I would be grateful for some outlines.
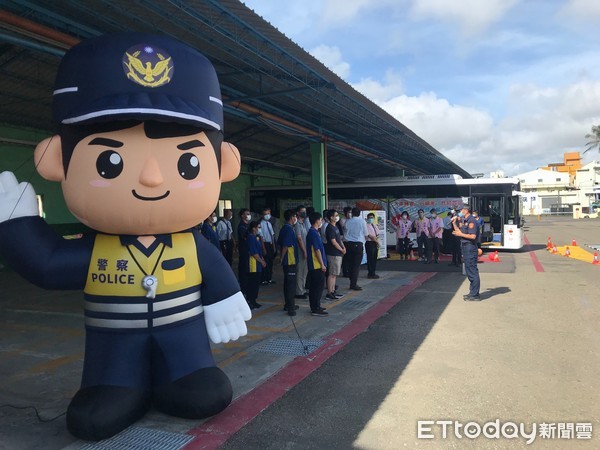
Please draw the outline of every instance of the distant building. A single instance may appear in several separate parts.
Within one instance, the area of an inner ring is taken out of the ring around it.
[[[505,172],[502,170],[495,170],[497,171],[490,172],[490,178],[506,178]]]
[[[555,171],[544,169],[537,169],[532,171],[517,175],[521,183],[523,210],[523,215],[533,215],[559,213],[568,213],[572,212],[572,206],[578,202],[577,192],[571,182],[570,176],[568,172]]]
[[[540,167],[540,169],[564,173],[568,173],[571,181],[573,181],[577,171],[582,167],[581,160],[582,160],[580,152],[565,152],[563,158],[563,163],[552,163],[545,167]]]
[[[593,161],[576,170],[575,180],[574,184],[577,189],[577,202],[580,204],[582,213],[592,212],[589,208],[595,204],[600,203],[600,161]]]

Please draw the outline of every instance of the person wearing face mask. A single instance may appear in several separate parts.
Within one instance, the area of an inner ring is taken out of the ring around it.
[[[298,253],[298,244],[295,232],[293,227],[298,222],[294,211],[287,209],[284,213],[284,219],[285,223],[279,234],[277,242],[281,252],[281,260],[284,276],[283,288],[284,294],[284,310],[290,316],[295,316],[297,307],[294,300],[295,294],[296,284]]]
[[[403,211],[401,215],[401,219],[399,220],[398,225],[395,226],[399,253],[401,260],[409,260],[410,244],[409,234],[412,227],[412,222],[409,218],[409,212]]]
[[[242,293],[247,297],[246,292],[248,274],[247,253],[248,249],[247,244],[248,226],[252,219],[252,218],[249,208],[242,208],[239,213],[240,221],[237,228],[237,246],[239,255],[238,266],[238,277]]]
[[[309,275],[308,274],[309,290],[309,302],[312,316],[327,316],[326,308],[321,307],[321,298],[324,286],[325,274],[327,268],[327,264],[324,246],[319,232],[322,222],[321,214],[317,212],[312,212],[309,217],[311,228],[307,235],[307,247],[308,259],[307,259]]]
[[[430,210],[429,227],[429,248],[428,263],[431,264],[433,256],[434,264],[438,264],[443,231],[443,220],[438,216],[435,208]]]
[[[347,242],[346,235],[346,221],[352,217],[351,212],[353,207],[347,206],[343,208],[343,213],[338,223],[342,229],[341,232],[343,242],[345,243]],[[347,251],[342,258],[342,276],[348,278],[350,271],[350,257]]]
[[[378,279],[379,277],[376,273],[377,255],[378,257],[379,245],[378,234],[379,230],[375,224],[375,214],[370,212],[367,216],[367,229],[368,233],[366,237],[365,250],[367,258],[368,278],[371,279]]]
[[[262,229],[262,235],[261,239],[264,247],[265,254],[265,258],[267,265],[265,269],[262,273],[262,279],[261,284],[265,285],[276,283],[272,280],[273,270],[273,263],[276,255],[275,238],[275,234],[271,222],[271,208],[265,207],[262,212],[262,218],[260,222]]]
[[[267,265],[262,252],[262,245],[260,241],[261,227],[258,222],[253,221],[248,224],[248,230],[246,239],[247,243],[247,251],[245,257],[248,266],[247,285],[247,295],[246,299],[251,309],[256,309],[263,306],[256,301],[258,296],[262,271],[266,268]]]
[[[459,237],[461,240],[462,253],[465,266],[465,271],[470,282],[469,294],[463,296],[464,301],[479,301],[480,279],[477,264],[478,257],[477,250],[477,242],[479,231],[476,219],[472,216],[470,207],[464,204],[459,214],[460,220],[453,220],[453,226],[454,230],[453,235]]]
[[[307,274],[307,262],[306,239],[308,230],[304,224],[308,223],[306,208],[304,205],[299,205],[296,209],[297,222],[294,226],[294,230],[296,234],[297,242],[299,251],[298,256],[296,280],[296,293],[295,298],[300,299],[308,299],[306,288],[305,289]]]
[[[462,258],[461,253],[461,247],[460,238],[452,234],[453,228],[453,223],[454,219],[457,215],[456,211],[452,208],[448,213],[445,221],[443,237],[444,241],[444,248],[447,249],[447,253],[452,253],[452,262],[448,265],[456,267],[460,267]]]
[[[219,242],[219,238],[216,230],[217,216],[214,210],[209,217],[205,219],[202,225],[201,230],[202,235],[207,239],[221,251],[221,247]]]
[[[350,254],[349,265],[350,290],[362,291],[362,287],[357,284],[364,249],[364,245],[367,239],[368,232],[365,220],[360,217],[361,213],[360,209],[356,208],[352,208],[352,218],[346,221],[346,243],[347,253]]]
[[[416,232],[417,237],[418,255],[420,260],[426,262],[428,261],[429,251],[429,219],[425,217],[424,210],[420,209],[418,211],[418,217],[414,224]]]
[[[336,279],[341,273],[342,256],[347,252],[343,242],[337,225],[339,218],[337,211],[332,209],[327,211],[325,218],[326,227],[325,229],[326,239],[325,250],[327,261],[328,272],[326,285],[327,289],[326,299],[330,300],[334,300],[344,297],[336,292]]]
[[[231,221],[232,213],[231,209],[224,209],[223,216],[217,223],[216,229],[218,236],[221,250],[223,255],[229,264],[232,265],[233,249],[233,231]]]

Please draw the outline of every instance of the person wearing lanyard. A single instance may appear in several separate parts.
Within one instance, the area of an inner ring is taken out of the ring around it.
[[[349,255],[349,267],[350,289],[359,291],[363,288],[357,284],[358,277],[364,249],[364,244],[366,241],[368,233],[365,220],[360,217],[361,211],[355,207],[352,210],[352,217],[346,221],[346,231],[345,235],[347,241],[346,248]]]
[[[365,249],[367,257],[368,279],[378,279],[379,277],[376,273],[376,266],[379,247],[378,234],[378,229],[375,224],[375,214],[370,212],[367,216],[367,229],[368,233],[366,237]]]
[[[268,207],[263,209],[262,214],[262,219],[260,222],[262,229],[262,240],[265,252],[264,258],[267,263],[267,265],[263,271],[261,284],[265,285],[276,283],[272,280],[273,264],[276,253],[274,232],[270,222],[271,216],[271,211]]]
[[[470,287],[469,294],[463,296],[464,301],[479,301],[480,279],[477,264],[478,255],[477,254],[477,242],[479,231],[476,219],[471,214],[471,210],[468,205],[464,205],[458,215],[460,219],[460,226],[457,220],[453,220],[453,225],[454,229],[453,234],[461,239],[461,245],[466,274],[470,282]]]
[[[231,209],[225,209],[223,218],[217,222],[217,232],[219,239],[220,247],[224,257],[230,265],[232,265],[233,249],[233,231],[231,222],[232,214]]]

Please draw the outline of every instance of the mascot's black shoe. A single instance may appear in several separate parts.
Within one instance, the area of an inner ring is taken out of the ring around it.
[[[71,434],[79,439],[95,441],[108,438],[118,433],[142,417],[149,409],[151,405],[150,392],[123,387],[113,386],[93,386],[79,390],[73,398],[67,410],[66,419],[68,429]]]
[[[153,391],[153,400],[155,408],[169,415],[190,419],[200,419],[210,417],[224,410],[231,402],[233,393],[230,381],[223,371],[217,367],[208,367],[196,371],[170,383],[155,387]]]

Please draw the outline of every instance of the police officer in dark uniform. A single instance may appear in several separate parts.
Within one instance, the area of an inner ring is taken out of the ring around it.
[[[479,233],[479,228],[476,219],[471,215],[472,210],[467,204],[463,206],[457,217],[453,218],[453,235],[459,237],[461,241],[461,245],[466,274],[470,282],[470,289],[469,294],[463,296],[464,301],[479,301],[480,279],[477,264],[478,255],[477,254],[478,249],[477,244]]]

